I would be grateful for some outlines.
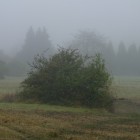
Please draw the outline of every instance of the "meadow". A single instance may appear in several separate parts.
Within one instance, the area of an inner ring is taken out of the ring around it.
[[[60,106],[41,104],[36,104],[14,103],[10,103],[2,101],[0,103],[0,140],[53,140],[140,140],[140,94],[140,77],[115,77],[113,82],[112,89],[112,93],[118,99],[115,104],[115,113],[110,113],[103,109],[93,109],[77,107],[70,107]],[[7,94],[13,94],[19,90],[19,83],[24,79],[19,77],[16,78],[12,77],[8,77],[5,79],[0,81],[0,93],[1,97]]]
[[[113,81],[111,91],[114,97],[115,96],[117,98],[123,98],[133,100],[140,100],[140,77],[125,77],[115,76],[113,79]],[[24,77],[7,77],[3,80],[0,80],[0,96],[6,94],[12,94],[17,93],[20,89],[20,84],[24,79]]]
[[[122,98],[134,100],[140,100],[140,77],[124,77],[116,76],[118,77],[114,77],[113,83],[112,86],[114,95],[118,98]]]
[[[20,84],[23,80],[25,78],[23,77],[7,77],[4,79],[0,79],[0,95],[5,94],[11,94],[15,93],[19,90]]]

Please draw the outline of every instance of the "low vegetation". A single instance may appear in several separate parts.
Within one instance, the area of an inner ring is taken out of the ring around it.
[[[54,106],[35,104],[16,104],[0,103],[0,139],[29,140],[85,140],[139,140],[140,138],[139,131],[140,133],[140,115],[132,114],[127,115],[121,114],[123,115],[117,114],[111,114],[102,109],[96,109],[76,108],[68,107]]]

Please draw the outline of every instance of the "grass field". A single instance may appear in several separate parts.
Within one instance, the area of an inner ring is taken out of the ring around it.
[[[125,98],[129,99],[140,100],[140,77],[114,77],[113,85],[112,86],[114,94],[119,98]]]
[[[114,77],[112,87],[112,94],[118,98],[137,99],[140,100],[140,77],[121,77],[117,76],[119,77]],[[11,94],[17,92],[19,89],[20,83],[23,81],[24,77],[6,77],[6,79],[2,80],[0,80],[0,95],[3,94],[7,94],[7,93]]]
[[[4,79],[0,79],[0,94],[11,93],[9,94],[13,93],[17,92],[17,91],[19,88],[20,84],[24,78],[22,77],[7,77]]]
[[[93,109],[65,107],[55,106],[44,105],[30,104],[16,104],[0,103],[0,139],[5,140],[11,140],[9,139],[18,140],[140,140],[140,115],[136,114],[131,114],[127,115],[123,114],[113,114],[109,113],[102,109]]]
[[[110,113],[103,109],[95,109],[79,108],[59,106],[48,105],[40,104],[35,104],[13,103],[6,103],[0,102],[0,140],[140,140],[140,103],[139,105],[140,97],[140,78],[130,77],[115,77],[112,88],[112,93],[121,99],[115,103],[116,113]],[[24,78],[13,78],[8,77],[4,80],[0,80],[0,95],[8,94],[6,93],[11,94],[15,93],[18,89],[19,84]]]

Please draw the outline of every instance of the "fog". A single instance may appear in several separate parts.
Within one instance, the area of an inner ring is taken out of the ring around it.
[[[36,28],[45,26],[50,37],[54,44],[58,44],[63,45],[63,43],[73,38],[76,32],[80,30],[91,30],[99,33],[105,36],[107,39],[112,40],[113,44],[118,44],[122,40],[127,44],[134,42],[139,46],[140,44],[139,38],[140,34],[140,27],[139,29],[140,21],[139,15],[140,9],[139,10],[140,0],[131,1],[133,0],[105,0],[107,1],[99,0],[58,0],[60,1],[52,0],[11,0],[13,1],[5,0],[0,0],[0,20],[1,18],[0,27],[0,49],[3,49],[6,53],[10,54],[15,53],[20,49],[24,41],[26,32],[31,25]]]

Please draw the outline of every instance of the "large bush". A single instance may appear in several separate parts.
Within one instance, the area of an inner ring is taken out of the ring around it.
[[[112,102],[112,97],[110,96],[109,89],[111,83],[111,79],[110,74],[106,71],[105,64],[103,60],[99,54],[98,54],[93,57],[83,57],[77,50],[73,49],[68,49],[60,48],[57,53],[48,59],[43,56],[39,56],[35,57],[34,61],[31,66],[31,70],[27,78],[23,81],[22,86],[23,89],[20,95],[23,99],[48,103],[54,104],[73,105],[80,105],[94,107],[106,107],[111,106]]]

